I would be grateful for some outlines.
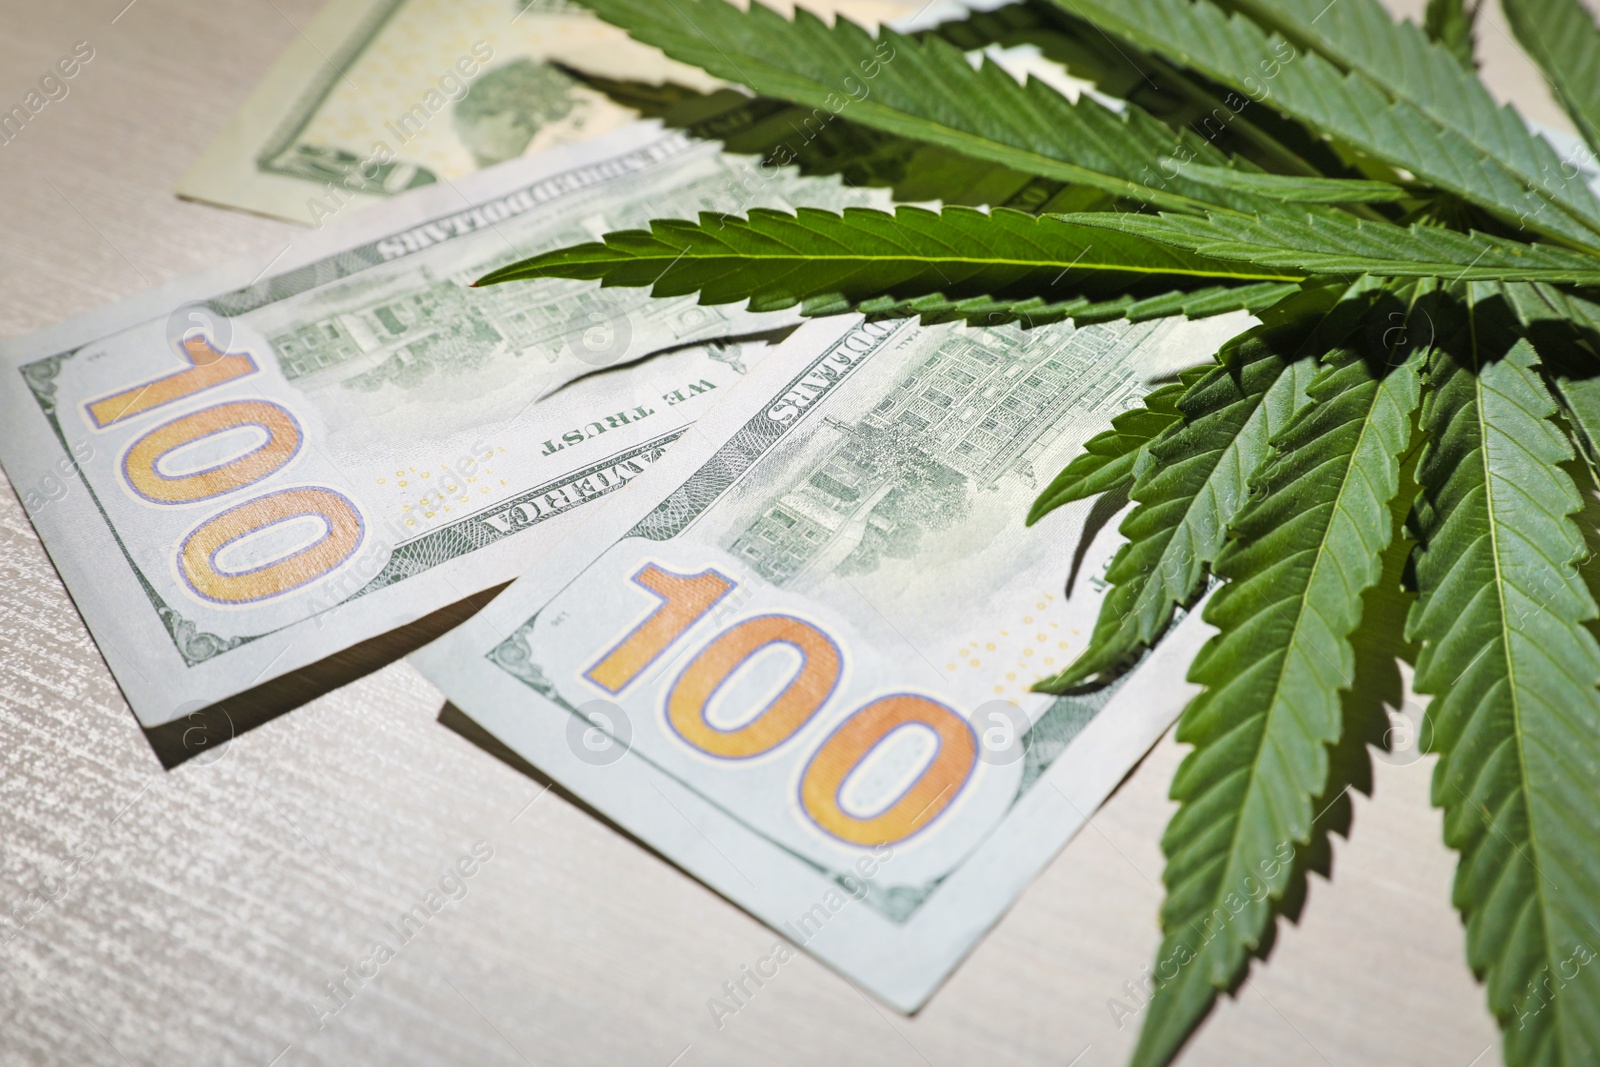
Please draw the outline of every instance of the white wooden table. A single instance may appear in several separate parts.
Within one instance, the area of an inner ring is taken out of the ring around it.
[[[93,1064],[822,1064],[1120,1064],[1136,1028],[1118,1029],[1106,1004],[1154,958],[1167,783],[1182,751],[1165,739],[916,1019],[895,1015],[804,955],[718,1030],[705,1002],[774,943],[772,932],[666,863],[438,722],[442,696],[402,662],[241,736],[216,759],[163,770],[136,725],[11,491],[0,493],[0,910],[1,1062]],[[0,156],[0,336],[22,333],[243,253],[272,252],[294,234],[289,225],[175,200],[173,184],[312,14],[317,0],[2,0],[0,20],[0,110],[7,110],[80,39],[96,57]],[[1461,929],[1447,899],[1454,865],[1427,797],[1432,762],[1377,767],[1375,797],[1357,799],[1353,841],[1337,843],[1333,883],[1314,879],[1305,917],[1191,1043],[1185,1064],[1486,1064],[1498,1061],[1495,1029],[1465,968]],[[344,973],[478,841],[494,851],[451,902],[365,984]],[[1539,121],[1565,125],[1495,21],[1482,32],[1491,81]],[[335,1014],[328,983],[343,981],[346,1001]]]

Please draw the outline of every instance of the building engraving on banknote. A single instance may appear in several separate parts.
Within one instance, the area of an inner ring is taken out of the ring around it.
[[[553,363],[592,325],[603,324],[630,334],[637,329],[679,338],[726,327],[730,320],[722,309],[613,293],[584,284],[506,285],[470,290],[470,281],[491,267],[485,263],[443,279],[424,266],[416,284],[379,301],[294,324],[293,328],[267,338],[287,379],[295,381],[360,363],[366,368],[341,380],[342,387],[374,393],[389,384],[406,390],[421,387],[435,374],[477,370],[500,352],[512,351]],[[594,357],[596,367],[624,354],[625,336]],[[588,236],[577,230],[562,233],[561,240],[576,243]]]
[[[269,351],[250,351],[249,359],[269,358],[296,389],[374,394],[374,415],[390,404],[393,390],[416,392],[439,376],[456,376],[500,360],[513,375],[583,353],[582,334],[599,321],[645,341],[644,351],[617,351],[606,356],[637,358],[660,346],[701,345],[734,332],[741,311],[696,305],[691,298],[655,302],[638,293],[615,294],[586,283],[558,282],[469,289],[473,279],[532,250],[591,237],[581,221],[606,229],[637,225],[662,212],[715,206],[750,163],[726,156],[681,134],[666,134],[641,148],[557,174],[501,196],[194,304],[221,337],[221,356],[237,323],[257,325]],[[382,537],[383,558],[346,574],[311,596],[315,617],[601,498],[643,471],[683,432],[677,427],[471,510],[443,526],[419,532],[394,527]],[[227,635],[199,626],[151,581],[87,477],[88,496],[185,665],[193,667],[286,627]],[[61,423],[56,381],[67,363],[98,348],[98,342],[25,363],[18,368],[64,456],[73,453]],[[602,220],[595,205],[547,218],[537,211],[622,179],[633,183],[631,199],[607,205]],[[800,193],[791,174],[769,185],[770,193],[835,207],[861,201],[862,195],[833,184],[813,183]],[[738,345],[711,348],[712,357],[743,374]],[[635,420],[626,413],[600,415],[614,425]],[[699,393],[715,387],[703,380],[688,387]],[[478,237],[457,254],[451,244]],[[655,169],[673,170],[658,183]]]
[[[811,407],[912,325],[876,321],[845,335],[797,372],[777,402],[753,417],[626,536],[666,541],[682,534],[729,489],[803,423],[811,434],[836,438],[795,477],[767,489],[753,520],[719,538],[722,547],[771,585],[783,587],[819,570],[847,578],[872,571],[883,558],[913,559],[923,534],[955,524],[1005,477],[1038,485],[1033,463],[1065,429],[1062,411],[1113,409],[1134,393],[1139,375],[1126,355],[1172,324],[1157,323],[1051,328],[1028,332],[989,330],[950,332],[904,378],[888,383],[865,416],[849,424],[826,414],[808,421]],[[905,924],[974,853],[959,857],[944,873],[918,884],[884,885],[862,880],[850,869],[831,870],[782,841],[685,777],[634,747],[626,755],[644,761],[750,832],[859,898],[892,923]],[[1008,808],[1016,805],[1133,674],[1131,670],[1110,683],[1055,697],[1021,737],[1023,770]],[[561,693],[530,640],[541,613],[536,612],[485,654],[490,662],[565,712],[606,733],[612,732]]]
[[[807,568],[821,567],[849,574],[871,570],[880,555],[913,559],[923,527],[945,528],[961,519],[974,504],[974,497],[1009,472],[1036,484],[1032,461],[1060,433],[1059,414],[1068,404],[1098,409],[1127,389],[1134,376],[1103,357],[1117,347],[1137,345],[1156,328],[1144,323],[1121,332],[1102,327],[1078,329],[1061,349],[1041,344],[1018,345],[997,333],[952,334],[912,375],[894,385],[870,414],[853,426],[825,419],[840,438],[826,458],[805,478],[774,496],[764,513],[725,546],[769,582],[782,587]]]

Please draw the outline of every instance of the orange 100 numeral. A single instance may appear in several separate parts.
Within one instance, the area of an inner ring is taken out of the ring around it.
[[[305,585],[340,564],[363,538],[361,517],[348,499],[332,490],[316,487],[299,487],[279,490],[254,497],[214,515],[183,538],[178,551],[179,572],[190,589],[205,600],[224,605],[237,605],[263,600]],[[233,572],[218,562],[217,556],[235,542],[279,524],[303,518],[319,519],[325,528],[315,540],[273,561]]]
[[[721,633],[696,655],[671,688],[667,702],[667,719],[677,733],[696,748],[713,755],[731,759],[748,758],[766,753],[790,738],[812,718],[833,691],[841,669],[840,654],[830,639],[813,625],[788,615],[766,615],[743,621]],[[745,725],[729,731],[715,726],[705,718],[712,698],[726,680],[760,651],[783,644],[800,654],[800,666],[779,694]]]
[[[291,414],[280,405],[268,401],[238,400],[188,413],[155,427],[136,440],[123,456],[122,471],[126,483],[145,500],[155,503],[190,503],[221,496],[271,476],[288,463],[301,448],[302,432]],[[245,453],[212,468],[174,476],[164,474],[160,468],[163,457],[207,437],[247,427],[263,430],[266,440]]]
[[[801,806],[821,828],[841,839],[862,845],[900,842],[934,820],[949,805],[970,774],[977,759],[977,743],[969,724],[946,706],[916,695],[895,695],[877,699],[857,711],[826,739],[809,762],[801,781]],[[934,758],[919,777],[892,803],[873,816],[858,816],[845,811],[839,797],[848,778],[873,749],[899,728],[914,724],[926,727],[938,736]]]
[[[240,605],[275,597],[315,580],[350,558],[364,539],[364,524],[354,505],[341,494],[317,486],[273,490],[221,509],[198,525],[175,545],[177,572],[195,595],[217,604]],[[125,485],[147,503],[162,506],[193,504],[226,496],[271,477],[288,465],[301,448],[302,431],[288,409],[270,401],[234,400],[179,415],[143,433],[125,450],[119,470]],[[250,354],[218,351],[205,336],[192,336],[179,342],[187,368],[91,401],[83,406],[91,428],[104,431],[165,405],[190,398],[259,371]],[[283,524],[303,519],[318,520],[323,527],[320,536],[281,557],[234,570],[218,559],[232,546]],[[251,427],[265,435],[262,443],[214,467],[170,476],[161,469],[164,458],[209,437]]]
[[[633,581],[661,599],[662,603],[621,642],[585,673],[586,677],[610,693],[618,693],[637,677],[639,673],[734,587],[735,583],[713,570],[694,575],[677,575],[650,563],[633,576]]]
[[[180,344],[184,358],[190,365],[182,370],[117,392],[85,404],[92,425],[97,429],[103,429],[151,410],[257,372],[257,365],[248,354],[230,354],[216,350],[204,336],[185,337]]]
[[[950,708],[922,696],[903,694],[876,699],[853,713],[817,748],[801,777],[800,804],[810,819],[827,833],[851,844],[868,846],[902,841],[935,820],[949,806],[969,778],[977,761],[977,741],[969,725]],[[833,692],[843,667],[838,646],[815,625],[789,615],[769,614],[744,620],[716,635],[697,653],[670,688],[666,698],[666,719],[678,736],[700,752],[725,759],[746,759],[769,752],[791,739],[818,712]],[[632,578],[662,602],[583,675],[609,693],[619,693],[736,586],[733,581],[713,570],[681,576],[651,563]],[[931,729],[938,742],[932,760],[898,798],[874,815],[862,816],[846,811],[839,797],[846,783],[869,755],[901,727],[915,725]],[[783,688],[761,711],[739,727],[724,730],[707,720],[711,700],[724,683],[756,654],[780,644],[799,654],[800,664]]]

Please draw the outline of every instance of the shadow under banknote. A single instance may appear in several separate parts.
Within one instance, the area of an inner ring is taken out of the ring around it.
[[[693,874],[651,844],[605,814],[521,756],[452,702],[446,701],[439,710],[437,722],[499,761],[544,788],[534,799],[550,792],[661,861],[693,878]],[[713,893],[737,907],[742,907],[739,903],[712,889]],[[617,755],[626,755],[625,750],[620,750]]]
[[[505,587],[503,583],[436,610],[411,623],[343,649],[309,665],[209,705],[201,706],[161,726],[144,728],[145,736],[165,769],[170,770],[190,760],[211,758],[227,741],[401,659],[469,619]]]

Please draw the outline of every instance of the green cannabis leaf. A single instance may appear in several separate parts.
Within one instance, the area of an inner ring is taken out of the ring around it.
[[[960,321],[991,327],[1015,322],[1032,328],[1071,319],[1080,325],[1121,320],[1136,322],[1178,316],[1197,319],[1238,311],[1261,312],[1297,290],[1297,284],[1285,282],[1261,282],[1249,284],[1205,286],[1177,289],[1146,298],[1129,293],[1103,299],[1076,297],[1056,302],[1037,297],[997,299],[988,295],[954,299],[935,293],[901,300],[888,295],[860,300],[855,309],[873,316],[894,318],[916,315],[926,324]]]
[[[1183,713],[1176,736],[1194,746],[1175,776],[1171,795],[1181,803],[1163,839],[1167,860],[1161,956],[1179,960],[1178,978],[1158,989],[1133,1062],[1158,1064],[1169,1059],[1222,990],[1234,984],[1249,952],[1261,942],[1288,881],[1294,848],[1311,840],[1314,800],[1328,781],[1328,746],[1339,740],[1342,723],[1339,692],[1354,681],[1354,652],[1349,638],[1361,619],[1362,595],[1377,582],[1394,526],[1390,508],[1420,395],[1421,352],[1397,353],[1398,365],[1372,359],[1364,344],[1347,339],[1322,358],[1323,367],[1307,389],[1311,401],[1273,441],[1274,454],[1255,483],[1256,496],[1230,523],[1234,536],[1212,567],[1225,583],[1206,606],[1204,618],[1221,630],[1197,655],[1189,676],[1207,688]]]
[[[1565,282],[1590,285],[1600,283],[1599,257],[1472,232],[1464,234],[1434,225],[1402,227],[1331,214],[1254,219],[1220,215],[1193,216],[1098,213],[1080,215],[1078,222],[1151,238],[1202,254],[1241,260],[1307,275],[1367,273],[1392,277],[1452,277],[1457,280],[1506,280]]]
[[[1426,41],[1415,26],[1388,27],[1393,38],[1396,82],[1389,83],[1375,61],[1368,72],[1373,26],[1369,23],[1343,54],[1354,66],[1347,71],[1318,51],[1300,51],[1288,39],[1243,15],[1231,16],[1208,0],[1072,0],[1072,7],[1107,29],[1236,89],[1374,159],[1417,176],[1484,209],[1512,227],[1529,229],[1592,251],[1600,248],[1600,202],[1582,182],[1544,182],[1560,159],[1548,144],[1528,131],[1511,111],[1496,108],[1481,85],[1439,46]],[[1313,14],[1302,23],[1293,13],[1321,5],[1294,0],[1273,9],[1286,28],[1330,48],[1341,45]],[[1351,12],[1377,9],[1376,0],[1347,0]],[[1347,4],[1341,0],[1328,12],[1331,17]]]
[[[1506,0],[1504,7],[1508,21],[1518,41],[1543,71],[1556,97],[1591,148],[1600,152],[1600,31],[1578,0]]]
[[[1505,295],[1518,314],[1526,334],[1541,352],[1543,369],[1568,425],[1574,429],[1574,442],[1583,453],[1596,478],[1600,480],[1600,374],[1595,373],[1600,361],[1600,305],[1578,294],[1543,285],[1506,285]]]
[[[1461,853],[1453,897],[1467,924],[1468,960],[1488,989],[1490,1006],[1502,1025],[1508,1063],[1593,1063],[1600,1054],[1600,969],[1583,966],[1593,958],[1595,910],[1600,899],[1600,854],[1594,847],[1600,780],[1600,646],[1582,624],[1600,613],[1574,565],[1586,552],[1573,516],[1582,507],[1578,491],[1560,464],[1571,457],[1571,447],[1553,420],[1557,408],[1536,371],[1537,356],[1498,294],[1474,291],[1465,328],[1438,355],[1422,425],[1431,438],[1417,473],[1422,489],[1415,510],[1418,594],[1406,630],[1423,645],[1417,664],[1417,690],[1436,695],[1430,718],[1440,759],[1434,778],[1434,801],[1446,810],[1445,841]]]
[[[1476,73],[1477,0],[1429,0],[1421,24],[1396,21],[1374,0],[1025,0],[911,33],[714,0],[581,0],[635,38],[744,89],[707,95],[583,76],[613,98],[772,165],[891,189],[896,210],[770,211],[664,220],[506,266],[478,284],[558,276],[772,309],[1029,327],[1248,312],[1260,321],[1094,434],[1022,517],[1041,537],[1053,536],[1062,506],[1096,496],[1128,507],[1094,632],[1077,660],[1035,687],[1051,693],[1109,681],[1162,638],[1179,609],[1197,604],[1216,631],[1188,670],[1202,692],[1182,713],[1176,738],[1191,747],[1171,786],[1178,809],[1166,831],[1162,938],[1134,1062],[1165,1065],[1272,945],[1279,919],[1297,915],[1309,873],[1330,873],[1329,832],[1348,832],[1351,789],[1370,790],[1369,745],[1384,745],[1384,708],[1402,700],[1399,660],[1414,662],[1416,691],[1432,696],[1422,747],[1438,754],[1433,793],[1459,864],[1452,901],[1465,923],[1465,957],[1502,1029],[1507,1064],[1576,1067],[1600,1059],[1600,620],[1592,556],[1600,487],[1600,210],[1582,149],[1563,154],[1492,96]],[[1600,150],[1600,30],[1580,0],[1501,0],[1510,25],[1591,147]],[[1082,83],[1011,75],[1005,50],[1020,44]]]
[[[667,6],[652,0],[595,0],[587,7],[676,59],[762,94],[813,108],[813,122],[848,108],[851,121],[1028,173],[1145,199],[1177,210],[1215,203],[1215,194],[1189,178],[1166,178],[1155,165],[1156,158],[1181,149],[1202,160],[1225,164],[1224,155],[1194,132],[1177,132],[1136,106],[1120,114],[1084,94],[1074,102],[1034,78],[1021,84],[1000,66],[985,60],[975,67],[960,50],[936,35],[920,41],[886,30],[877,39],[842,17],[831,26],[800,8],[793,23],[756,2],[746,13],[722,0],[682,0]],[[1260,199],[1235,194],[1227,202],[1243,209],[1269,209]]]
[[[746,299],[753,310],[774,310],[803,303],[810,314],[852,310],[860,301],[876,296],[906,297],[938,293],[941,297],[1035,295],[1063,286],[1075,295],[1098,299],[1154,286],[1161,293],[1180,280],[1297,281],[1305,272],[1252,266],[1188,252],[1136,235],[1104,233],[1053,216],[1041,218],[1005,209],[987,213],[967,208],[946,208],[942,213],[905,205],[892,214],[854,207],[839,214],[803,207],[793,215],[769,209],[753,209],[746,218],[704,214],[698,223],[658,220],[650,230],[608,233],[604,241],[561,249],[494,271],[477,284],[550,276],[597,279],[608,285],[649,285],[661,297],[697,292],[709,303]]]
[[[1475,47],[1475,24],[1479,7],[1474,0],[1429,0],[1425,13],[1423,28],[1428,37],[1439,44],[1467,70],[1476,70]]]
[[[1027,522],[1030,526],[1054,509],[1079,500],[1129,487],[1141,469],[1148,461],[1150,445],[1168,430],[1182,422],[1184,413],[1178,406],[1179,399],[1206,373],[1204,368],[1191,368],[1181,373],[1179,382],[1151,390],[1140,407],[1113,417],[1111,429],[1095,436],[1085,443],[1084,452],[1070,463],[1042,493],[1028,513]]]
[[[1404,200],[1412,195],[1402,186],[1383,181],[1294,175],[1289,176],[1196,164],[1191,169],[1202,181],[1214,186],[1236,189],[1304,204],[1347,204],[1369,202],[1390,202]]]
[[[1106,576],[1112,585],[1087,651],[1058,675],[1040,682],[1035,688],[1055,693],[1129,661],[1164,632],[1176,608],[1200,592],[1235,515],[1245,502],[1249,479],[1269,455],[1268,443],[1306,402],[1305,389],[1315,369],[1314,351],[1322,342],[1337,343],[1357,327],[1360,305],[1340,299],[1342,288],[1298,294],[1262,314],[1265,324],[1229,342],[1217,360],[1221,364],[1189,388],[1178,403],[1185,420],[1150,448],[1155,461],[1133,485],[1129,495],[1138,503],[1119,529],[1129,540],[1114,557]]]

